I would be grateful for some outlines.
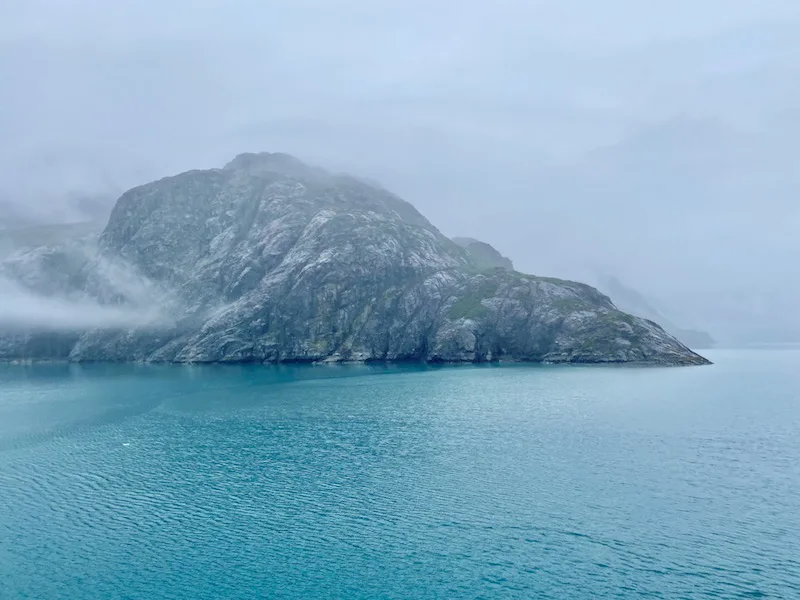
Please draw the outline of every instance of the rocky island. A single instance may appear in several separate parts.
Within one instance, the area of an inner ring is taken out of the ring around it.
[[[331,174],[282,153],[241,154],[222,169],[191,171],[134,188],[120,197],[102,234],[15,253],[0,262],[0,276],[17,291],[51,302],[87,307],[119,317],[97,325],[67,322],[47,325],[3,322],[0,328],[0,360],[62,359],[75,361],[258,362],[416,361],[433,363],[507,361],[558,363],[634,363],[668,365],[698,365],[708,363],[653,322],[619,311],[608,297],[585,284],[518,273],[508,260],[477,240],[449,240],[410,204],[387,191],[353,177]]]

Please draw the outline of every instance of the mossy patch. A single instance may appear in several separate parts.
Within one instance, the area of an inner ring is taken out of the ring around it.
[[[479,319],[485,317],[488,313],[488,308],[482,304],[482,299],[474,297],[465,297],[458,300],[449,310],[449,316],[453,319]]]
[[[449,311],[450,318],[455,319],[479,319],[488,315],[489,309],[481,301],[496,296],[499,285],[494,279],[482,278],[474,285],[472,285],[464,291],[462,296],[453,304]]]

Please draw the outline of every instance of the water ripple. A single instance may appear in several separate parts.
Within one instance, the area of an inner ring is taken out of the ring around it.
[[[125,394],[115,392],[116,375],[70,379],[62,386],[30,389],[37,402],[0,408],[0,512],[0,597],[49,599],[390,598],[800,598],[800,435],[800,408],[795,397],[765,378],[758,399],[744,394],[758,373],[719,362],[707,370],[597,370],[527,369],[453,369],[349,378],[269,380],[269,372],[242,370],[234,377],[160,374],[127,382]],[[37,411],[54,406],[71,407],[74,415]]]

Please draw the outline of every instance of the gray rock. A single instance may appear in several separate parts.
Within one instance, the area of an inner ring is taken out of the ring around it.
[[[491,245],[472,238],[461,237],[453,238],[453,241],[457,244],[467,250],[478,267],[483,270],[497,268],[513,271],[514,269],[513,262],[508,258],[504,256]]]
[[[122,326],[60,331],[10,331],[0,338],[0,358],[11,359],[63,358],[78,361],[271,362],[417,361],[442,362],[524,361],[562,363],[637,363],[683,365],[708,363],[653,323],[618,311],[608,298],[585,284],[521,274],[505,268],[485,270],[473,254],[444,236],[408,203],[386,191],[351,177],[330,174],[284,154],[242,154],[222,169],[188,172],[132,189],[119,198],[105,230],[89,250],[85,242],[17,255],[0,264],[0,273],[32,293],[140,311],[157,304],[161,318]]]

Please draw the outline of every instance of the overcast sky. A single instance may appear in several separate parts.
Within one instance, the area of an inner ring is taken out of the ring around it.
[[[5,0],[0,7],[0,207],[49,221],[80,217],[67,207],[80,194],[110,193],[185,169],[219,166],[242,151],[285,151],[325,167],[375,178],[410,201],[447,234],[481,237],[514,259],[520,270],[586,279],[603,270],[661,301],[689,326],[705,327],[723,339],[768,329],[773,339],[790,330],[800,337],[796,303],[800,288],[800,4],[797,0],[495,0],[491,2],[398,0],[251,0]]]

